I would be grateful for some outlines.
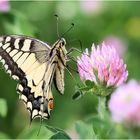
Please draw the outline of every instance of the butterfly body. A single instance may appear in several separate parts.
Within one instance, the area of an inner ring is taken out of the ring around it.
[[[65,39],[63,38],[59,39],[51,46],[48,45],[48,44],[36,39],[29,37],[23,36],[12,35],[8,36],[4,36],[0,37],[0,59],[4,66],[7,73],[9,73],[12,78],[19,81],[19,83],[17,87],[17,91],[19,94],[19,98],[24,101],[25,104],[31,115],[31,120],[35,118],[36,117],[40,117],[44,119],[51,117],[50,116],[50,112],[53,108],[53,97],[51,89],[52,82],[54,81],[56,87],[58,91],[62,94],[64,93],[64,71],[66,64],[68,60],[67,55],[67,51],[65,47],[66,43]]]

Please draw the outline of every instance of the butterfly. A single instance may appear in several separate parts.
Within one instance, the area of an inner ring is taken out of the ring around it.
[[[19,82],[17,86],[17,91],[19,95],[19,98],[24,101],[25,104],[27,109],[30,113],[30,119],[32,120],[35,118],[39,117],[42,119],[49,119],[50,115],[50,112],[53,108],[53,97],[51,89],[52,82],[54,82],[54,84],[57,90],[62,94],[64,93],[64,70],[66,66],[66,62],[68,61],[67,52],[66,47],[65,49],[66,42],[64,38],[59,39],[51,46],[46,43],[34,38],[25,36],[17,35],[8,35],[6,36],[1,36],[0,39],[0,60],[4,66],[5,70],[14,80],[18,80]]]

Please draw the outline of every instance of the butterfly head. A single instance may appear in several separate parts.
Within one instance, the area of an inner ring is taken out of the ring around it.
[[[65,47],[66,43],[66,40],[63,38],[58,39],[54,44],[53,47],[54,49],[55,47],[58,53],[63,52],[65,56],[67,53],[67,51]]]
[[[66,45],[66,40],[63,38],[61,38],[61,43],[63,46]]]
[[[58,47],[60,48],[66,45],[66,40],[63,38],[61,38],[55,43],[59,45]]]

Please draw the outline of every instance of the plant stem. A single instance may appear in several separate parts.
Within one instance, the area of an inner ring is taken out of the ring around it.
[[[105,105],[106,99],[107,98],[100,96],[98,96],[98,114],[101,120],[102,118],[103,120],[106,108],[106,103]]]

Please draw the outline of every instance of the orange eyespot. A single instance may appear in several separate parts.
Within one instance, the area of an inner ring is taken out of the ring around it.
[[[50,99],[48,103],[48,107],[51,111],[53,108],[53,99]]]

